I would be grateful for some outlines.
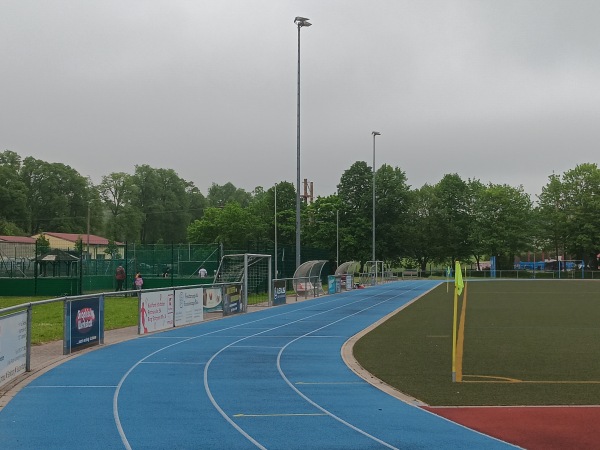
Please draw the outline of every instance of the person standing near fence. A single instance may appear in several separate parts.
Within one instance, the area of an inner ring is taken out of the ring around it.
[[[140,272],[138,272],[135,277],[134,281],[134,285],[135,289],[140,290],[142,289],[144,282],[143,278]]]
[[[117,284],[116,291],[122,291],[123,289],[123,284],[126,277],[125,268],[124,270],[123,266],[119,265],[116,270],[116,274],[115,276]]]
[[[199,271],[199,277],[201,278],[205,278],[207,275],[207,270],[203,267],[201,267]]]

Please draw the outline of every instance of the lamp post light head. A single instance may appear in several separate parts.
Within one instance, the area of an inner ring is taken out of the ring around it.
[[[310,22],[307,21],[310,19],[301,17],[297,17],[294,19],[294,23],[297,24],[298,27],[308,27],[312,25]]]
[[[375,136],[381,135],[381,133],[377,131],[372,131],[372,135]]]

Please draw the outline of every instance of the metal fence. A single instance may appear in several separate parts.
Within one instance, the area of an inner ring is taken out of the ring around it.
[[[552,271],[532,270],[518,269],[520,270],[496,270],[495,275],[489,270],[480,270],[466,269],[466,277],[477,279],[581,279],[600,280],[600,271],[586,270],[579,269],[571,270]],[[439,277],[446,278],[446,274],[445,270],[430,270],[419,272],[421,277]]]
[[[190,284],[204,284],[213,279],[223,255],[234,253],[263,253],[275,256],[275,250],[271,243],[261,243],[249,242],[246,249],[225,249],[220,244],[165,244],[143,245],[132,243],[126,243],[117,247],[112,254],[97,248],[90,249],[84,244],[78,246],[74,243],[61,245],[54,243],[52,247],[43,247],[36,244],[16,244],[6,245],[0,248],[0,291],[3,295],[24,296],[49,295],[79,295],[87,293],[111,291],[117,289],[116,272],[118,266],[123,266],[126,273],[125,287],[131,287],[136,273],[140,273],[145,280],[144,287],[157,288]],[[294,257],[294,248],[281,246],[277,250],[278,271],[280,275],[293,275]],[[326,252],[316,249],[303,249],[303,256],[307,258],[322,257]],[[206,279],[199,278],[199,272],[202,267],[207,273]]]

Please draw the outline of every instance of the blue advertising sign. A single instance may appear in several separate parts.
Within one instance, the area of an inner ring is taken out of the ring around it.
[[[335,294],[336,292],[336,279],[335,275],[329,275],[328,278],[328,293],[331,294]]]
[[[229,285],[224,288],[223,305],[223,315],[229,315],[244,312],[244,306],[242,300],[241,289],[241,285]]]
[[[75,350],[79,350],[94,345],[98,345],[103,343],[104,323],[104,299],[102,295],[97,297],[67,301],[65,305],[65,315],[64,319],[65,327],[64,346],[63,353],[68,354]]]
[[[491,256],[490,259],[490,277],[492,278],[496,278],[496,256]]]
[[[286,299],[286,280],[274,280],[274,296],[273,305],[278,305],[285,304],[287,300]]]

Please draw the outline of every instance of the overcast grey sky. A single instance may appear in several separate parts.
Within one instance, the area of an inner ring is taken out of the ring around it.
[[[553,172],[560,174],[584,162],[597,163],[600,129],[600,2],[596,0],[457,0],[197,0],[0,0],[0,148],[47,161],[66,163],[95,182],[114,171],[133,173],[136,163],[173,169],[183,178],[196,184],[205,195],[210,184],[230,182],[247,190],[285,180],[296,184],[296,153],[297,32],[294,16],[308,17],[314,25],[301,31],[301,173],[315,185],[315,195],[333,194],[342,173],[358,160],[372,162],[372,130],[378,130],[376,166],[386,163],[404,170],[413,189],[438,182],[447,172],[488,183],[522,185],[529,194],[538,194]]]

